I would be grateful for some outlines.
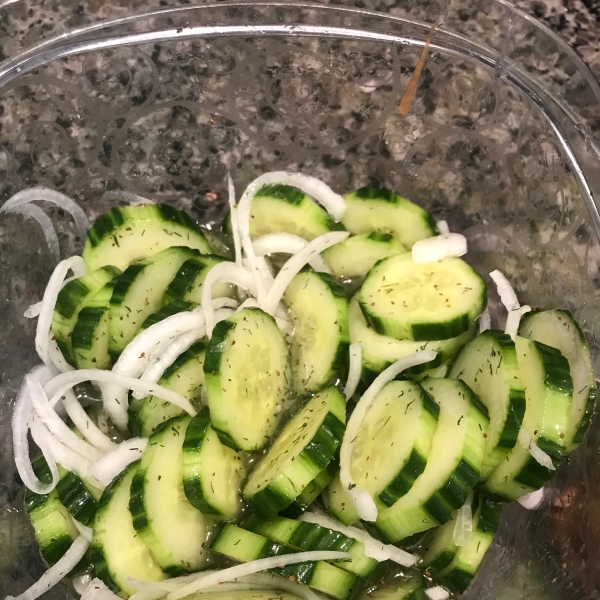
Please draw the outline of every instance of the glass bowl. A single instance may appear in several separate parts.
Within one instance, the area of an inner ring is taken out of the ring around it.
[[[515,285],[522,301],[538,307],[569,307],[581,322],[600,368],[600,315],[597,309],[600,217],[595,199],[600,193],[600,88],[577,55],[552,32],[503,0],[357,0],[354,7],[306,2],[224,2],[141,13],[143,3],[128,1],[128,17],[65,28],[65,34],[43,41],[0,64],[0,203],[20,189],[35,185],[51,186],[75,198],[92,218],[109,209],[106,191],[124,190],[183,208],[203,223],[219,219],[226,210],[226,173],[231,172],[239,193],[250,180],[267,170],[292,169],[316,175],[341,192],[365,185],[384,185],[416,201],[470,239],[469,260],[484,274],[499,267]],[[504,508],[501,528],[466,599],[584,600],[600,597],[600,436],[596,422],[583,445],[548,486],[543,505],[531,512],[514,503]],[[13,465],[10,437],[11,406],[24,374],[37,362],[33,342],[34,323],[22,316],[28,305],[39,300],[54,263],[35,222],[18,215],[1,214],[0,227],[0,594],[19,593],[44,570],[22,508],[22,491]],[[82,249],[70,218],[49,205],[44,208],[58,230],[62,257]],[[409,113],[405,117],[397,110],[433,23],[436,29]],[[504,317],[492,301],[492,320],[497,326]],[[65,587],[48,592],[47,597],[65,598]]]

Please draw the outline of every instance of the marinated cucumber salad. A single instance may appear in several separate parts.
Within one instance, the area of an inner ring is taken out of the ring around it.
[[[37,320],[35,346],[42,363],[26,376],[14,407],[13,438],[16,467],[26,489],[25,506],[48,571],[17,600],[34,600],[64,579],[84,600],[232,599],[441,600],[466,591],[493,541],[503,504],[515,500],[535,509],[556,469],[583,441],[594,407],[596,386],[585,336],[570,311],[524,307],[501,272],[477,273],[464,259],[468,241],[413,203],[387,189],[361,188],[341,196],[318,179],[297,173],[275,172],[260,176],[238,197],[229,178],[229,214],[220,226],[202,230],[188,215],[164,204],[117,205],[89,226],[82,255],[61,260],[50,278],[42,300],[25,314]],[[507,314],[505,330],[490,329],[487,295],[499,294]],[[10,207],[60,193],[38,190],[21,192],[5,204]],[[63,198],[63,207],[83,224],[87,218],[74,202]]]

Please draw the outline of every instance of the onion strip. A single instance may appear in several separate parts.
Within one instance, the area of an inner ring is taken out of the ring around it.
[[[35,600],[60,582],[67,574],[73,570],[86,553],[90,543],[84,536],[80,535],[73,542],[65,554],[50,568],[29,588],[18,596],[7,596],[5,600]]]
[[[52,434],[63,444],[75,452],[91,461],[98,459],[102,453],[99,450],[75,434],[58,415],[54,409],[50,404],[42,386],[38,381],[28,381],[30,396],[33,408],[40,419]]]
[[[518,440],[522,447],[526,449],[533,458],[541,465],[552,471],[556,469],[550,456],[541,449],[536,443],[534,439],[528,431],[522,426],[519,431]]]
[[[94,478],[104,486],[109,485],[115,477],[121,473],[126,467],[140,458],[147,446],[148,440],[145,438],[135,437],[123,442],[119,444],[111,451],[105,454],[100,458],[89,466],[87,470],[88,475]]]
[[[308,243],[304,238],[288,233],[271,233],[258,238],[253,241],[253,247],[257,257],[264,256],[275,253],[296,254],[302,250]],[[311,258],[307,263],[316,271],[331,274],[330,270],[322,256],[319,254]]]
[[[55,437],[39,419],[34,417],[31,422],[31,428],[32,438],[41,450],[51,470],[58,464],[65,469],[76,474],[81,478],[85,478],[88,466],[92,464],[90,460],[83,457],[66,446]],[[89,482],[95,484],[95,480]]]
[[[349,345],[349,369],[348,376],[344,392],[347,401],[349,399],[354,395],[359,384],[362,370],[362,349],[361,345],[357,343],[354,343]]]
[[[329,232],[314,239],[300,251],[291,257],[279,271],[262,307],[265,312],[273,315],[286,289],[297,273],[307,264],[310,259],[324,250],[347,239],[350,234],[349,232],[342,231],[338,232]]]
[[[222,262],[215,265],[207,274],[202,286],[201,299],[201,306],[205,316],[206,328],[208,337],[212,337],[212,331],[216,322],[215,319],[214,309],[212,305],[212,288],[216,283],[225,282],[233,283],[246,290],[255,296],[257,295],[257,287],[255,279],[250,271],[242,266],[226,262]]]
[[[0,212],[19,214],[33,218],[40,226],[49,252],[53,260],[58,263],[60,260],[60,250],[58,236],[50,218],[40,207],[33,205],[25,205],[15,206],[6,210],[6,204],[0,208]]]
[[[43,364],[32,370],[25,378],[18,395],[14,406],[11,424],[12,428],[13,449],[16,468],[22,481],[28,489],[38,494],[46,494],[53,490],[58,482],[58,473],[56,466],[52,467],[52,460],[48,461],[52,476],[52,480],[49,484],[40,481],[33,470],[29,454],[29,448],[27,436],[34,411],[30,399],[28,382],[30,378],[39,382],[45,376],[52,373],[52,369]],[[51,459],[51,451],[40,447],[45,457]]]
[[[51,364],[48,347],[52,317],[58,295],[62,287],[63,282],[69,269],[85,267],[83,260],[80,256],[75,256],[60,262],[54,270],[45,289],[43,297],[37,326],[35,342],[36,350],[42,361],[47,365]]]
[[[103,452],[107,452],[114,448],[115,444],[109,437],[102,432],[85,411],[71,390],[64,394],[63,405],[69,417],[85,438],[88,441],[99,450]]]
[[[105,371],[93,369],[83,369],[59,375],[46,385],[46,392],[51,389],[53,394],[50,400],[50,405],[55,405],[65,393],[75,385],[88,381],[113,384],[117,388],[121,387],[133,390],[141,390],[147,395],[153,395],[177,406],[192,416],[196,416],[197,412],[188,400],[180,394],[155,383],[151,383],[109,371]],[[113,414],[121,415],[121,406],[117,398],[107,396],[106,387],[103,391],[103,400],[105,409],[114,421]],[[127,414],[127,400],[123,407],[125,414],[125,425]],[[115,404],[119,410],[115,412]]]
[[[412,246],[412,259],[415,264],[423,264],[440,261],[449,258],[462,256],[467,253],[468,249],[467,241],[464,235],[456,233],[449,233],[419,240]]]
[[[90,226],[88,218],[82,208],[73,200],[69,197],[55,190],[43,187],[33,187],[18,192],[6,201],[0,210],[9,212],[13,209],[21,207],[33,201],[44,201],[56,205],[70,214],[73,218],[77,230],[81,238],[85,236]]]
[[[428,596],[430,600],[447,600],[450,596],[449,592],[444,588],[440,586],[436,586],[425,590],[426,595]]]
[[[175,600],[203,590],[217,584],[269,569],[305,562],[340,560],[352,558],[351,554],[345,552],[325,551],[314,551],[312,552],[303,552],[260,559],[225,569],[198,579],[168,594],[167,600]]]
[[[418,557],[399,548],[393,545],[385,544],[374,538],[365,531],[356,527],[346,526],[334,519],[322,514],[311,512],[307,512],[298,517],[298,520],[315,524],[330,530],[337,531],[345,535],[362,543],[364,547],[364,555],[380,562],[391,560],[403,566],[408,567],[412,566],[417,563]]]
[[[82,595],[80,600],[121,600],[121,598],[114,593],[103,581],[95,577],[89,584]]]
[[[456,545],[460,547],[468,545],[472,538],[473,528],[472,501],[473,503],[473,492],[469,492],[466,500],[462,507],[458,511],[453,532],[453,540]]]
[[[372,498],[367,491],[356,486],[350,474],[350,464],[355,440],[359,432],[366,414],[376,397],[385,385],[403,371],[411,367],[434,360],[437,352],[426,350],[414,353],[395,362],[378,375],[363,395],[357,404],[348,421],[340,450],[340,477],[342,485],[348,491],[354,505],[361,519],[373,522],[377,517],[377,508]]]

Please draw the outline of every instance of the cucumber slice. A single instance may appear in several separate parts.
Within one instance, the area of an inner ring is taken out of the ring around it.
[[[129,596],[138,591],[127,583],[127,578],[133,578],[144,581],[161,581],[166,577],[133,526],[132,515],[129,509],[130,489],[132,480],[139,467],[139,461],[130,464],[105,490],[96,513],[90,550],[90,559],[95,571],[95,575],[117,594]]]
[[[308,510],[313,503],[317,498],[327,487],[339,470],[339,461],[334,455],[334,458],[325,469],[322,470],[305,488],[302,492],[287,508],[280,512],[281,516],[292,518],[296,518]]]
[[[201,570],[207,566],[207,552],[204,547],[213,520],[194,508],[184,495],[182,447],[191,418],[187,415],[171,419],[150,437],[139,467],[131,483],[131,493],[129,505],[134,527],[162,571],[172,576]]]
[[[361,583],[359,578],[348,572],[326,562],[319,561],[308,563],[300,563],[269,570],[272,572],[297,582],[302,583],[341,600],[345,600],[356,592]],[[240,562],[248,562],[273,556],[294,553],[292,549],[252,532],[240,528],[231,524],[226,524],[219,531],[210,543],[211,550]]]
[[[420,579],[410,579],[401,581],[398,583],[395,582],[388,586],[379,588],[367,595],[370,600],[429,600],[424,588],[423,583]]]
[[[455,512],[447,523],[433,529],[427,535],[424,541],[422,549],[422,560],[421,565],[425,568],[428,575],[434,577],[451,564],[456,554],[458,547],[454,541],[454,532],[458,512]]]
[[[473,533],[470,541],[466,546],[458,547],[452,562],[443,570],[434,577],[442,586],[456,594],[460,594],[466,590],[474,577],[484,557],[492,542],[498,526],[502,504],[480,495],[476,499],[478,506],[474,512],[473,527]]]
[[[76,520],[87,526],[93,521],[102,492],[103,491],[75,474],[59,467],[59,471],[60,479],[56,487],[56,491],[62,503],[72,516]]]
[[[368,491],[379,506],[391,506],[411,489],[415,481],[425,469],[437,423],[439,407],[428,395],[418,383],[407,381],[390,381],[375,398],[367,412],[355,440],[350,461],[350,473],[356,485]]]
[[[264,447],[279,424],[282,405],[290,387],[288,351],[285,341],[273,318],[260,309],[247,308],[216,324],[206,352],[204,367],[212,425],[226,445],[238,450],[258,450]]]
[[[371,232],[352,236],[340,243],[325,250],[322,255],[334,275],[338,277],[351,278],[364,278],[377,261],[406,252],[406,248],[391,235],[386,233]]]
[[[346,402],[342,394],[333,386],[321,390],[291,419],[286,423],[281,432],[265,455],[251,472],[243,491],[244,498],[256,512],[268,517],[289,506],[321,471],[328,466],[341,442],[345,429]]]
[[[143,331],[169,317],[182,312],[190,310],[195,306],[191,303],[179,301],[173,301],[159,309],[154,313],[147,317],[140,327],[140,332]]]
[[[167,299],[171,301],[178,301],[198,304],[201,304],[202,285],[208,273],[215,265],[225,261],[226,259],[212,255],[204,255],[199,257],[190,259],[184,262],[169,285],[165,293]],[[232,297],[235,292],[235,287],[231,284],[224,281],[213,286],[212,291],[212,298],[225,297]]]
[[[570,375],[568,362],[558,350],[526,338],[516,337],[516,348],[520,375],[524,385],[526,397],[526,408],[522,426],[542,450],[551,456],[554,467],[558,466],[566,454],[566,433],[570,422],[573,388],[573,383]],[[485,489],[496,495],[509,500],[513,500],[542,487],[544,483],[553,477],[555,472],[539,464],[522,444],[517,443],[507,456],[491,474],[485,483]]]
[[[25,497],[25,508],[29,519],[34,530],[34,534],[42,556],[46,563],[53,565],[65,554],[79,534],[72,517],[67,509],[62,503],[56,489],[52,490],[49,494],[42,495],[36,494],[26,488]],[[51,473],[43,456],[39,456],[32,461],[32,467],[37,477],[44,483],[49,483],[52,479]]]
[[[521,320],[519,335],[545,344],[559,350],[568,361],[574,389],[569,424],[565,433],[566,445],[570,454],[583,440],[592,418],[596,397],[596,383],[592,367],[589,349],[582,330],[569,310],[560,309],[529,313]]]
[[[294,377],[294,388],[297,393],[304,394],[315,391],[336,377],[342,377],[347,368],[349,340],[348,327],[348,303],[343,289],[330,275],[309,271],[305,271],[295,276],[287,288],[282,299],[288,308],[294,331],[291,337],[292,370]]]
[[[446,523],[452,518],[452,513],[463,505],[469,492],[478,481],[484,452],[484,437],[489,421],[486,410],[474,393],[460,380],[426,378],[420,383],[425,391],[431,395],[440,407],[437,427],[424,472],[419,476],[410,490],[391,507],[380,510],[375,526],[384,538],[392,542],[397,542],[434,526]]]
[[[204,407],[191,421],[187,428],[183,445],[183,485],[186,497],[195,508],[204,513],[229,520],[235,519],[241,508],[241,484],[244,473],[241,456],[229,447],[223,445],[210,425],[210,417],[208,407]]]
[[[328,509],[330,514],[339,521],[344,524],[349,526],[357,522],[360,518],[355,508],[351,498],[347,491],[341,483],[339,475],[336,475],[329,485],[326,492],[328,503]]]
[[[172,246],[185,246],[196,249],[202,253],[210,253],[210,248],[203,234],[187,214],[167,205],[158,204],[114,207],[107,213],[98,217],[88,232],[82,256],[89,270],[92,271],[108,264],[114,265],[123,271],[132,263],[148,257]]]
[[[243,525],[245,529],[300,551],[337,551],[350,553],[354,558],[336,563],[339,568],[366,579],[377,579],[380,563],[374,559],[365,556],[364,545],[360,542],[341,533],[316,524],[279,517],[274,517],[264,520],[254,515]]]
[[[91,368],[108,369],[113,365],[108,349],[108,321],[110,301],[116,282],[116,278],[109,282],[93,296],[84,308],[80,311],[71,336],[72,348],[75,365],[78,369],[87,369]]]
[[[448,377],[463,380],[479,397],[488,409],[490,417],[490,425],[487,432],[485,457],[481,472],[482,479],[487,478],[515,445],[525,412],[525,395],[524,384],[520,376],[515,345],[511,338],[503,332],[490,330],[479,335],[459,352],[451,367]]]
[[[404,373],[414,375],[435,368],[452,358],[460,348],[474,337],[476,332],[476,325],[471,326],[466,332],[457,337],[446,340],[441,340],[422,342],[416,342],[409,340],[399,340],[379,334],[369,327],[362,311],[356,295],[349,303],[348,314],[350,342],[360,344],[362,351],[362,378],[365,383],[369,384],[375,376],[393,363],[400,359],[422,350],[432,350],[438,353],[433,361],[409,369]]]
[[[399,339],[407,339],[416,341],[450,339],[468,331],[486,306],[486,286],[484,281],[469,265],[459,258],[450,258],[429,264],[414,264],[411,253],[405,253],[380,261],[369,273],[358,294],[359,302],[367,320],[376,332]]]
[[[51,330],[65,358],[73,366],[75,362],[71,339],[80,312],[86,305],[107,283],[120,274],[120,270],[111,266],[107,266],[69,282],[60,290],[53,313]]]
[[[436,235],[437,231],[434,221],[428,212],[386,188],[372,188],[364,187],[345,195],[346,209],[342,221],[347,230],[354,234],[369,233],[373,231],[393,234],[397,240],[407,248],[411,248],[416,241]]]
[[[256,589],[252,588],[251,591],[246,589],[238,590],[231,590],[223,592],[218,591],[197,593],[186,597],[189,600],[302,600],[302,598],[287,592],[271,589]]]
[[[117,280],[110,302],[109,317],[109,351],[114,361],[140,330],[145,320],[164,305],[163,297],[166,289],[183,262],[192,256],[196,255],[197,251],[184,247],[171,247],[142,261],[129,266]]]
[[[269,233],[282,232],[290,233],[301,237],[309,241],[330,231],[345,229],[341,225],[336,223],[326,210],[302,192],[290,186],[277,184],[263,186],[256,194],[252,203],[250,215],[250,233],[253,238],[262,236]]]
[[[200,341],[194,344],[177,358],[170,367],[166,369],[158,383],[166,388],[177,392],[192,402],[198,399],[205,384],[204,370],[205,348],[204,342]],[[181,408],[154,396],[149,396],[142,399],[132,399],[128,408],[129,421],[128,428],[134,435],[149,437],[162,424],[172,418],[180,415],[184,412]]]

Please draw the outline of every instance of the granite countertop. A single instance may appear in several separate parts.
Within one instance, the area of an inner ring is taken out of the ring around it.
[[[143,10],[148,10],[153,3],[156,7],[174,6],[190,4],[190,0],[157,0],[153,2],[140,2],[136,0],[124,0],[117,2],[110,0],[89,0],[85,2],[68,2],[63,0],[0,0],[0,62],[8,57],[40,40],[93,20],[124,15],[139,7]],[[600,80],[600,0],[513,0],[515,4],[528,13],[540,19],[565,39],[580,55],[588,64],[598,80]]]

